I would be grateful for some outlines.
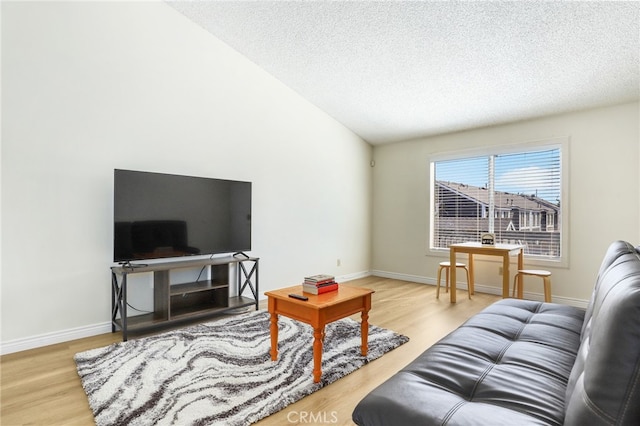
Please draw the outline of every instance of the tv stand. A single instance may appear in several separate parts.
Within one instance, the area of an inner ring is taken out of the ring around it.
[[[129,332],[145,331],[182,322],[191,322],[228,312],[232,310],[253,305],[258,311],[258,270],[259,258],[230,256],[218,258],[180,260],[134,266],[130,264],[111,267],[112,283],[112,332],[122,331],[123,341],[127,341]],[[152,313],[128,317],[127,292],[127,275],[153,271],[153,287],[154,309]],[[171,269],[204,267],[209,268],[211,278],[190,283],[170,284]],[[235,283],[238,293],[230,298],[229,289],[232,284],[229,272],[231,265],[236,265]],[[250,294],[242,295],[248,290]]]

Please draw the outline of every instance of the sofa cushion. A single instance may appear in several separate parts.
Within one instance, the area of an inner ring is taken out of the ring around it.
[[[478,314],[430,348],[415,360],[364,398],[354,410],[353,420],[358,425],[418,424],[422,425],[517,424],[563,424],[565,390],[580,343],[580,334],[585,310],[568,306],[513,299],[506,299],[495,303]]]
[[[617,241],[610,246],[602,263],[591,300],[586,313],[579,351],[566,391],[566,425],[640,425],[640,255],[634,247],[624,241]]]

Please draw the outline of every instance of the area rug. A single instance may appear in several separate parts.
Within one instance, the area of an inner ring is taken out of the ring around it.
[[[269,313],[260,310],[182,329],[120,343],[76,354],[75,361],[97,425],[248,425],[274,413],[348,374],[408,341],[408,337],[373,325],[369,326],[368,353],[366,357],[361,356],[360,322],[347,318],[326,325],[322,362],[321,383],[313,383],[312,327],[280,315],[279,320],[279,352],[277,361],[270,361]]]

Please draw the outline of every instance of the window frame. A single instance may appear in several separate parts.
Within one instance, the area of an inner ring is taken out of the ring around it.
[[[497,155],[514,154],[532,151],[538,151],[556,148],[560,150],[560,174],[561,178],[560,189],[560,212],[558,225],[560,230],[560,257],[555,259],[525,255],[525,260],[528,265],[552,266],[565,268],[569,266],[569,252],[568,248],[569,234],[569,183],[569,152],[570,140],[568,136],[501,145],[495,145],[478,148],[458,150],[431,154],[428,159],[429,165],[429,189],[428,215],[429,219],[427,241],[427,254],[447,257],[450,249],[433,247],[435,215],[435,163],[439,161],[458,160],[474,157],[487,157],[491,155]]]

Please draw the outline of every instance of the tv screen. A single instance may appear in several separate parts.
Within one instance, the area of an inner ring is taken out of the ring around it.
[[[237,181],[115,169],[114,174],[114,262],[124,262],[139,260],[248,251],[251,247],[251,182]]]

